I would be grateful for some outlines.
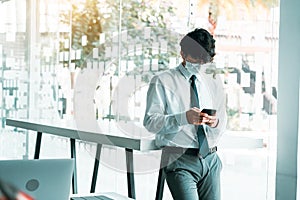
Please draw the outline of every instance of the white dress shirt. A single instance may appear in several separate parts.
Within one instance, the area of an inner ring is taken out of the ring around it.
[[[156,145],[160,147],[167,146],[176,146],[188,148],[199,148],[199,147],[195,125],[189,124],[186,117],[186,113],[190,108],[190,77],[193,75],[181,64],[173,69],[166,70],[159,74],[154,76],[151,80],[147,94],[147,104],[143,123],[146,129],[151,132],[156,134]],[[196,83],[198,94],[200,109],[208,108],[217,109],[217,114],[216,115],[219,120],[217,127],[213,128],[206,125],[203,125],[208,142],[210,148],[216,146],[220,137],[225,130],[227,122],[226,107],[226,99],[221,79],[217,76],[213,78],[212,74],[206,74],[203,66],[201,66],[199,73],[195,74],[197,78]]]

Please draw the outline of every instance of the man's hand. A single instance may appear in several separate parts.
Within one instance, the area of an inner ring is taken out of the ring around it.
[[[189,124],[200,125],[206,124],[207,125],[211,127],[216,127],[218,124],[218,120],[216,116],[211,116],[205,113],[202,113],[200,109],[196,107],[194,107],[192,108],[186,112],[186,114],[187,120]]]

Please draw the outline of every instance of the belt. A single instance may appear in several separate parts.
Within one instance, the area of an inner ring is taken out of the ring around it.
[[[199,149],[195,148],[188,148],[176,147],[172,147],[168,146],[170,147],[164,147],[163,150],[165,153],[170,153],[183,154],[195,156],[201,157],[203,156],[199,153]],[[208,155],[213,153],[217,151],[217,146],[215,146],[211,148],[210,147]]]

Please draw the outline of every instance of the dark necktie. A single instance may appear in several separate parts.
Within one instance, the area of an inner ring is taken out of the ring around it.
[[[209,152],[208,142],[202,125],[198,125],[200,126],[196,126],[198,139],[199,145],[199,150],[202,157],[205,157]],[[191,81],[190,93],[191,95],[191,107],[195,107],[199,108],[199,103],[198,94],[195,82],[196,78],[195,74],[194,76],[193,74],[190,79]]]

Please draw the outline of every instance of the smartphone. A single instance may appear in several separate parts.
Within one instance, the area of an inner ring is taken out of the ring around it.
[[[206,113],[211,116],[215,115],[216,114],[216,110],[214,109],[204,109],[200,112]]]

